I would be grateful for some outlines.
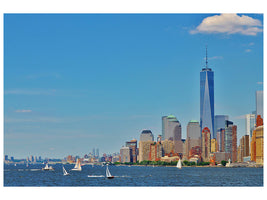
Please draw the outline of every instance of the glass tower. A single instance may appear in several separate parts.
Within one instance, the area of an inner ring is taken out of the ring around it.
[[[201,131],[202,131],[204,127],[208,127],[211,133],[211,139],[216,138],[215,134],[214,133],[214,73],[207,65],[207,54],[206,57],[206,67],[201,70],[200,75],[200,123]]]

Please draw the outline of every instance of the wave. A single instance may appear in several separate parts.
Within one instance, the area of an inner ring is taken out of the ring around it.
[[[106,177],[103,175],[88,175],[88,177],[92,178],[99,177]]]

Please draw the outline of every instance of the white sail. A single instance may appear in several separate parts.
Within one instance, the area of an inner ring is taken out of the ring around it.
[[[65,169],[63,166],[63,175],[69,175],[69,174]]]
[[[106,177],[112,177],[112,176],[108,168],[108,167],[107,165],[106,172]]]
[[[77,159],[75,166],[72,170],[77,171],[81,171],[82,170],[81,166],[80,161],[81,160]]]
[[[178,163],[177,161],[177,166],[176,167],[180,169],[182,168],[181,160],[179,159]]]

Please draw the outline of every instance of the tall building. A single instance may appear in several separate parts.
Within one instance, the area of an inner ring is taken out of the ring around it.
[[[214,135],[217,140],[217,134],[216,134],[218,130],[218,129],[225,128],[225,121],[228,120],[229,120],[229,116],[225,115],[215,115],[214,124],[214,133],[215,133]]]
[[[181,140],[181,136],[182,134],[181,129],[181,125],[180,123],[174,115],[168,115],[170,116],[165,117],[167,116],[162,117],[162,131],[163,129],[162,138],[163,140],[167,139],[168,140]]]
[[[156,161],[160,160],[160,159],[163,155],[163,144],[162,146],[161,142],[155,142],[151,144],[150,145],[149,160],[152,161]]]
[[[256,123],[256,127],[254,131],[253,132],[251,143],[251,160],[256,162],[258,164],[263,164],[264,162],[264,130],[263,132],[264,127],[262,118],[258,115],[257,118]]]
[[[256,124],[256,118],[255,114],[247,114],[245,120],[245,127],[246,135],[249,135],[249,139],[250,138],[252,137],[252,133],[255,128]]]
[[[121,160],[119,160],[123,163],[127,162],[131,162],[130,157],[131,153],[131,149],[128,147],[122,147],[120,150],[120,154]]]
[[[131,150],[130,158],[130,162],[136,163],[137,161],[137,140],[133,139],[135,140],[132,140],[128,142],[126,142],[126,147],[129,147]]]
[[[190,120],[187,126],[187,136],[185,144],[185,154],[188,159],[189,157],[189,153],[192,148],[197,146],[201,146],[201,140],[200,127],[199,122],[195,120]]]
[[[262,119],[263,118],[264,119],[263,100],[263,91],[256,91],[256,115],[260,115]]]
[[[226,120],[225,125],[225,152],[227,152],[231,154],[231,160],[232,162],[236,162],[237,160],[237,126],[232,124],[234,123],[233,122]]]
[[[211,150],[211,135],[210,131],[208,127],[205,127],[202,131],[202,158],[204,162],[208,162],[209,161],[209,157]]]
[[[207,53],[206,54],[206,67],[201,70],[200,75],[200,126],[202,131],[204,127],[208,127],[211,133],[211,138],[215,138],[214,129],[214,73],[211,68],[208,68]]]
[[[225,128],[221,128],[217,130],[217,151],[220,152],[224,152],[225,150]]]
[[[97,148],[96,151],[96,157],[99,158],[99,148]]]
[[[154,143],[153,141],[140,141],[139,144],[139,154],[138,159],[139,157],[139,162],[146,160],[149,160],[150,158],[150,145]]]
[[[243,161],[243,157],[248,157],[250,155],[249,142],[250,144],[249,139],[249,135],[245,135],[241,137],[240,142],[240,158],[241,162]]]
[[[152,130],[143,130],[140,136],[140,142],[143,141],[154,141],[154,137],[151,131]]]

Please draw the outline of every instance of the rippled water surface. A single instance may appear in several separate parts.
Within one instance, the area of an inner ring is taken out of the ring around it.
[[[9,165],[4,165],[4,186],[263,186],[263,168],[220,168],[198,167],[186,167],[179,169],[173,167],[131,166],[109,166],[111,174],[116,177],[113,179],[105,179],[105,167],[99,166],[95,166],[93,167],[89,165],[83,166],[82,171],[70,171],[75,165],[64,165],[65,169],[70,173],[70,176],[63,176],[62,165],[60,164],[52,165],[55,171],[42,171],[41,169],[45,165],[31,165],[28,167],[18,164],[17,166]]]

